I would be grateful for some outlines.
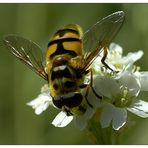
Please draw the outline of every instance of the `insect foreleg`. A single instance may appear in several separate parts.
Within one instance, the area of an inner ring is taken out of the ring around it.
[[[87,103],[91,108],[93,108],[92,104],[87,100],[89,99],[87,99],[90,87],[90,85],[87,85],[87,87],[86,91],[85,96],[84,96]]]
[[[87,98],[89,93],[90,88],[91,89],[93,93],[94,93],[97,98],[102,99],[102,97],[96,93],[96,92],[93,87],[93,73],[91,69],[90,70],[90,83],[91,84],[87,85],[85,96],[86,101],[91,108],[93,108],[93,107],[92,103],[91,105]]]
[[[108,53],[107,49],[108,51],[108,48],[107,47],[103,47],[103,56],[101,60],[101,61],[104,66],[112,71],[115,71],[113,69],[109,67],[105,61]]]
[[[93,72],[90,68],[90,84],[89,84],[93,92],[97,98],[102,99],[102,97],[96,93],[96,92],[93,87]]]

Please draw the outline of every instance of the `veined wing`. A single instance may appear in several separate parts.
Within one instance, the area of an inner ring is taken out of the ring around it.
[[[44,69],[43,62],[43,55],[41,50],[39,46],[33,42],[22,37],[15,35],[8,35],[4,37],[4,43],[8,48],[11,53],[17,58],[38,74],[40,76],[46,80],[48,80],[48,77]]]
[[[85,71],[93,62],[99,54],[102,48],[103,49],[104,47],[108,47],[109,44],[118,32],[120,29],[124,21],[124,13],[123,11],[119,11],[111,14],[99,21],[95,24],[84,34],[83,41],[84,45],[84,49],[86,53],[84,56],[84,63],[85,63],[82,68],[83,71]]]

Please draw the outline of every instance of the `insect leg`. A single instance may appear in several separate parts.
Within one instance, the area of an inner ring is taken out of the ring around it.
[[[89,91],[90,87],[90,85],[87,85],[87,87],[86,91],[85,96],[84,96],[87,103],[91,108],[93,108],[92,103],[91,105],[87,98],[88,96]]]
[[[108,51],[107,52],[108,48],[106,47],[107,46],[103,47],[104,52],[103,50],[103,56],[101,60],[101,61],[104,66],[112,71],[115,71],[113,69],[109,67],[105,61],[106,57],[107,57]]]
[[[64,107],[64,111],[65,111],[67,116],[72,116],[73,115],[70,111],[65,105]]]
[[[102,99],[102,96],[98,95],[94,89],[93,86],[93,72],[91,68],[90,70],[90,74],[91,72],[90,79],[90,84],[89,84],[93,92],[97,98]]]
[[[93,107],[92,103],[91,105],[87,98],[88,96],[89,90],[91,89],[97,98],[102,99],[102,97],[96,93],[96,92],[93,87],[93,73],[91,69],[90,70],[90,75],[91,73],[90,78],[90,83],[91,84],[87,85],[85,97],[86,101],[91,108],[93,108]]]

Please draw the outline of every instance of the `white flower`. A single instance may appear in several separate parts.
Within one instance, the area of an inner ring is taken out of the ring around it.
[[[96,69],[97,67],[97,63],[94,63],[95,67],[94,68],[96,72],[96,75],[94,79],[94,85],[95,91],[103,96],[102,106],[102,110],[100,120],[101,125],[103,128],[108,127],[111,123],[112,125],[113,129],[118,130],[126,123],[127,119],[127,111],[129,111],[143,118],[148,117],[148,102],[143,101],[138,99],[138,94],[139,96],[140,91],[148,91],[148,72],[133,72],[134,66],[133,67],[134,62],[140,58],[143,54],[143,52],[141,51],[133,53],[129,53],[126,57],[122,57],[122,49],[120,46],[113,44],[110,45],[116,49],[110,49],[110,56],[108,56],[107,60],[110,61],[110,64],[113,64],[114,67],[119,70],[120,68],[120,72],[116,74],[110,76],[108,75],[108,71],[106,71],[100,76],[101,71]]]
[[[137,101],[137,98],[141,89],[142,84],[140,82],[135,75],[134,75],[129,72],[124,72],[120,78],[119,79],[109,78],[99,77],[99,76],[95,78],[95,83],[98,83],[93,85],[98,86],[96,87],[95,88],[96,92],[100,92],[104,98],[104,99],[102,102],[102,111],[100,121],[103,128],[107,127],[112,123],[113,128],[116,130],[120,129],[126,122],[127,118],[127,110],[141,117],[148,117],[148,103],[144,101],[140,100]]]
[[[61,111],[55,118],[52,122],[52,124],[56,127],[64,127],[66,126],[74,119],[75,124],[77,128],[83,129],[85,128],[87,124],[87,120],[88,120],[92,117],[95,112],[95,109],[99,106],[100,102],[101,101],[97,99],[94,94],[90,91],[90,93],[88,95],[88,101],[90,101],[93,108],[91,108],[87,103],[86,106],[86,110],[84,114],[79,115],[67,116],[65,112]],[[51,99],[49,88],[47,84],[45,84],[41,89],[41,94],[35,99],[28,103],[27,104],[27,105],[32,106],[33,109],[35,109],[35,113],[38,115],[39,115],[44,111],[46,110],[49,105],[50,105],[56,108],[52,102],[52,97]],[[83,90],[82,93],[84,95],[86,90]],[[89,97],[90,96],[92,97]]]
[[[109,47],[108,53],[107,57],[105,61],[113,70],[118,71],[119,71],[131,68],[132,65],[133,67],[134,62],[135,62],[140,59],[143,55],[143,51],[140,50],[140,51],[132,53],[131,52],[126,56],[122,56],[123,51],[121,46],[117,45],[119,44],[111,43]],[[92,65],[93,69],[98,72],[101,72],[101,67],[104,66],[101,62],[101,60],[103,55],[101,52],[101,56],[97,58],[93,64]]]
[[[88,120],[91,119],[98,107],[101,105],[100,100],[101,99],[96,98],[96,97],[92,91],[89,91],[88,96],[88,101],[90,102],[93,107],[92,109],[86,102],[85,105],[86,111],[82,114],[75,114],[72,116],[67,116],[66,113],[63,112],[63,111],[58,114],[55,118],[52,123],[55,127],[64,127],[68,125],[72,120],[74,120],[75,126],[82,130],[86,127],[87,123]],[[85,93],[86,90],[84,90],[86,89],[82,90],[82,94],[85,95],[86,91]]]
[[[64,127],[68,125],[73,119],[73,116],[67,116],[65,112],[60,112],[55,118],[52,122],[52,124],[56,127]]]
[[[50,96],[50,92],[49,88],[47,84],[45,84],[41,89],[41,94],[39,94],[37,98],[36,98],[30,102],[27,103],[28,106],[32,106],[33,109],[35,109],[35,114],[39,115],[48,108],[49,104],[50,105],[56,108],[52,102],[52,97]],[[72,121],[73,117],[74,116],[67,116],[66,113],[65,114],[62,110],[55,118],[52,122],[52,124],[56,127],[64,127],[66,126]]]
[[[110,103],[108,103],[106,102],[103,107],[102,113],[100,119],[100,121],[102,128],[105,128],[109,126],[112,121],[112,126],[115,130],[119,130],[126,122],[127,118],[127,113],[126,108],[122,108],[116,107]]]
[[[148,91],[148,72],[135,72],[134,75],[139,79],[141,86],[141,90],[144,91]]]
[[[79,115],[67,116],[65,112],[61,111],[55,118],[52,122],[52,124],[56,127],[63,127],[67,126],[74,118],[75,125],[81,129],[84,129],[86,127],[86,123],[88,119],[90,119],[95,111],[93,107],[93,109],[87,104],[86,108],[86,112],[82,115]],[[51,98],[49,88],[47,84],[45,84],[41,89],[41,94],[36,98],[30,102],[27,103],[28,106],[32,106],[33,109],[35,109],[35,114],[39,115],[48,108],[49,104],[50,105],[56,108],[52,102],[52,96]],[[94,107],[97,106],[96,101],[94,96],[93,99],[92,98],[91,103]],[[82,93],[84,93],[83,91]]]
[[[32,106],[33,109],[35,109],[35,113],[38,115],[39,115],[48,108],[49,105],[52,104],[52,99],[50,95],[49,88],[47,84],[45,84],[41,89],[41,93],[42,94],[38,95],[38,97],[30,102],[27,103],[28,106]]]
[[[78,128],[83,129],[86,127],[87,123],[99,109],[100,113],[100,117],[98,117],[98,123],[100,119],[100,122],[103,129],[111,125],[115,130],[119,130],[127,121],[127,110],[139,116],[144,118],[148,117],[148,102],[143,101],[138,98],[140,91],[148,91],[148,72],[140,72],[135,68],[134,63],[142,57],[143,53],[144,52],[140,51],[134,53],[130,53],[126,56],[122,56],[122,49],[119,45],[112,43],[108,52],[108,55],[106,59],[106,63],[113,69],[119,72],[112,72],[108,69],[104,69],[101,67],[105,66],[101,63],[101,57],[99,56],[94,62],[91,67],[94,73],[93,80],[93,87],[95,91],[98,95],[103,97],[103,99],[98,99],[91,89],[90,90],[87,97],[88,101],[93,107],[92,107],[84,100],[84,104],[86,111],[82,114],[75,114],[72,116],[67,116],[66,112],[61,111],[55,118],[51,123],[56,127],[65,127],[73,120]],[[50,105],[56,108],[52,102],[52,98],[47,84],[41,90],[41,94],[34,100],[26,104],[35,109],[35,113],[39,115],[40,114],[47,109],[48,106]],[[90,76],[86,76],[85,82],[90,82]],[[83,96],[85,96],[86,91],[84,88],[82,91]]]

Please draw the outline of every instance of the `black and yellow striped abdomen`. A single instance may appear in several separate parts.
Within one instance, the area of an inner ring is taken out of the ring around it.
[[[62,107],[70,109],[81,104],[83,98],[81,94],[80,95],[80,90],[79,86],[83,83],[83,76],[79,75],[77,68],[80,67],[76,65],[81,65],[81,61],[79,61],[83,55],[82,36],[82,32],[81,28],[77,25],[73,24],[74,25],[68,25],[62,29],[56,32],[55,34],[49,43],[46,55],[46,71],[48,74],[49,83],[50,93],[53,98],[53,102],[58,108],[62,108]],[[75,59],[77,60],[72,60]]]
[[[46,65],[48,66],[50,64],[49,68],[53,64],[54,58],[59,55],[69,55],[72,59],[72,57],[81,56],[83,55],[83,51],[82,40],[82,30],[79,25],[73,24],[72,25],[68,25],[66,26],[62,29],[57,31],[51,39],[51,40],[48,45],[46,56]],[[50,72],[50,69],[49,70]]]

